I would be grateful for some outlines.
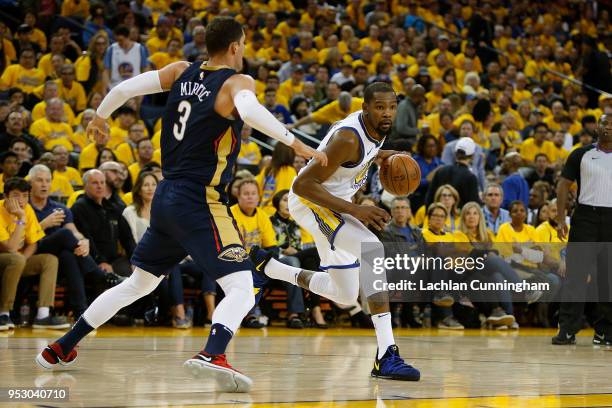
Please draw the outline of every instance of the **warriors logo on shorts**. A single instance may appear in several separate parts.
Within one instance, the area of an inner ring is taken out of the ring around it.
[[[218,256],[219,259],[232,262],[242,262],[248,259],[248,255],[246,251],[243,247],[236,246],[236,247],[227,248],[221,252]]]

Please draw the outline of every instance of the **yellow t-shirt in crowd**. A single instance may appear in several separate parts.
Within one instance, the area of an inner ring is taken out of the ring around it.
[[[78,17],[84,20],[88,18],[90,14],[90,5],[88,0],[81,0],[77,1],[73,0],[64,0],[62,4],[61,11],[61,15],[65,17]]]
[[[128,192],[121,196],[122,199],[126,206],[132,205],[133,203],[133,196],[132,192]]]
[[[25,227],[24,240],[19,247],[20,252],[26,244],[29,245],[35,243],[45,236],[45,234],[37,219],[36,215],[30,204],[26,204],[25,211]],[[4,204],[6,200],[0,200],[0,242],[4,242],[10,239],[11,234],[14,232],[17,226],[15,216],[9,213]]]
[[[44,72],[45,77],[52,77],[54,72],[54,70],[53,66],[51,62],[53,56],[51,53],[47,53],[41,57],[38,64],[38,68]],[[72,63],[67,57],[64,62],[66,63],[64,64],[70,64]]]
[[[557,154],[555,145],[551,141],[545,140],[541,146],[537,146],[535,143],[535,139],[531,138],[527,138],[520,146],[520,151],[521,157],[525,160],[529,162],[533,162],[535,160],[535,156],[540,153],[545,153],[551,163],[557,161]]]
[[[156,36],[151,36],[147,41],[145,44],[150,54],[153,55],[158,52],[161,51],[165,51],[172,36],[168,35],[168,37],[164,40],[163,40]]]
[[[53,178],[58,176],[66,178],[73,187],[82,186],[83,184],[82,177],[79,171],[73,167],[67,166],[65,171],[61,172],[55,169],[53,173]]]
[[[67,207],[71,208],[79,197],[84,194],[84,191],[82,190],[76,190],[68,199],[66,205]]]
[[[129,166],[137,160],[136,148],[132,146],[129,142],[123,142],[117,146],[114,150],[116,156],[119,161]]]
[[[303,62],[307,64],[312,63],[316,63],[318,60],[318,49],[314,48],[314,47],[308,50],[305,50],[298,47],[294,50],[301,52]]]
[[[363,99],[357,97],[353,97],[351,101],[350,112],[345,112],[340,109],[339,101],[334,101],[329,104],[324,106],[311,114],[315,122],[322,124],[331,124],[345,118],[349,114],[361,110],[363,103]]]
[[[496,238],[496,242],[503,243],[514,243],[537,242],[536,229],[531,225],[527,224],[523,224],[523,229],[519,232],[515,231],[510,222],[506,222],[500,226]]]
[[[7,67],[0,78],[0,85],[5,89],[13,87],[17,87],[26,93],[32,93],[34,89],[43,84],[46,76],[44,72],[38,68],[26,69],[18,64],[14,64]]]
[[[436,234],[432,232],[429,228],[422,229],[422,234],[424,239],[427,243],[450,242],[455,242],[455,237],[454,233],[442,232],[442,234]]]
[[[84,89],[82,85],[76,81],[72,81],[72,87],[68,88],[64,86],[62,80],[57,80],[58,86],[58,96],[65,101],[68,105],[74,104],[75,108],[77,112],[83,111],[86,107],[87,103],[87,97]]]
[[[248,161],[248,164],[258,164],[261,160],[262,156],[259,147],[255,142],[251,141],[245,142],[243,141],[241,144],[241,148],[239,153],[238,158],[241,163]]]
[[[399,53],[397,53],[392,56],[392,62],[394,66],[404,64],[408,66],[412,65],[416,63],[416,59],[410,55],[403,56]]]
[[[276,235],[268,214],[259,208],[255,209],[255,213],[251,216],[244,214],[237,203],[230,208],[230,209],[235,220],[244,243],[245,248],[248,252],[252,246],[256,245],[265,248],[277,245]]]
[[[99,152],[95,144],[91,143],[82,150],[79,157],[79,170],[82,171],[85,169],[90,169],[95,168],[96,162]]]
[[[362,49],[366,46],[367,46],[371,47],[374,52],[378,52],[382,50],[382,45],[381,41],[377,39],[375,40],[369,37],[365,37],[360,40],[360,48]]]
[[[117,126],[112,126],[110,130],[110,136],[109,141],[107,145],[109,148],[114,150],[118,145],[127,141],[128,137],[128,130],[125,130]]]
[[[167,52],[159,51],[153,54],[149,57],[149,61],[153,63],[158,70],[162,68],[171,63],[182,60],[182,58],[180,55],[174,56],[170,56]]]
[[[73,146],[71,140],[73,136],[73,132],[71,126],[63,122],[50,122],[47,118],[43,118],[35,121],[30,128],[29,133],[39,139],[43,143],[45,150],[52,150],[53,147],[57,145],[62,145],[69,151],[73,151]]]
[[[46,101],[41,101],[35,105],[32,111],[32,120],[36,121],[45,117],[46,115],[46,108],[47,104]],[[73,111],[70,106],[64,102],[63,107],[64,115],[63,120],[70,125],[75,125],[75,116]]]
[[[133,183],[135,184],[139,174],[141,170],[141,165],[137,162],[135,162],[128,166],[128,170],[130,174]]]
[[[155,131],[155,132],[151,139],[152,144],[154,149],[159,149],[160,147],[161,131],[161,122],[159,122],[160,124],[160,129],[156,130]]]
[[[298,94],[302,94],[304,86],[304,82],[300,82],[299,84],[295,85],[292,83],[291,78],[280,84],[279,90],[278,88],[277,94],[285,98],[286,100],[290,101]]]
[[[278,172],[275,176],[270,175],[266,176],[265,173],[267,169],[264,169],[257,175],[256,180],[259,187],[259,193],[261,198],[260,207],[271,216],[275,213],[275,209],[272,205],[272,200],[275,194],[279,191],[287,189],[290,189],[293,181],[297,176],[297,172],[293,166],[286,165],[280,168]]]
[[[550,225],[549,221],[546,221],[538,226],[536,229],[536,241],[543,243],[567,243],[567,235],[562,241],[559,237],[556,229]],[[568,234],[569,232],[569,225],[568,227]]]

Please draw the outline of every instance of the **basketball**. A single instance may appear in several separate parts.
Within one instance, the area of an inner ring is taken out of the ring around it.
[[[380,171],[380,180],[385,190],[394,195],[399,196],[405,196],[414,192],[418,187],[420,183],[421,175],[420,169],[418,163],[410,156],[406,154],[394,154],[383,161]]]

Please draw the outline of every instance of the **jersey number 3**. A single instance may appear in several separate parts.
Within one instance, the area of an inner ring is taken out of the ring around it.
[[[185,133],[186,127],[187,122],[191,112],[191,105],[188,101],[184,100],[179,103],[177,110],[179,114],[178,123],[175,123],[173,127],[173,132],[174,136],[178,141],[182,141]]]

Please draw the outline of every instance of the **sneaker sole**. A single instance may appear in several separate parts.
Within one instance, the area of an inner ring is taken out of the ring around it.
[[[437,328],[441,330],[463,330],[466,328],[463,326],[458,327],[448,326],[440,326],[440,324]]]
[[[552,345],[575,345],[576,343],[576,339],[564,341],[555,341],[554,338],[553,339],[551,342]]]
[[[392,375],[390,376],[379,375],[377,374],[371,373],[371,377],[381,379],[391,380],[402,381],[413,381],[415,382],[420,381],[420,373],[418,377],[405,377]]]
[[[497,318],[492,318],[490,317],[485,321],[493,326],[510,326],[515,322],[515,318],[510,315],[506,315],[508,316],[504,316]]]
[[[45,325],[34,324],[33,323],[32,328],[37,329],[66,329],[70,328],[70,324],[68,323],[64,323],[66,324],[51,325],[53,326]]]
[[[213,377],[220,391],[224,392],[241,393],[245,393],[251,390],[253,382],[250,378],[234,370],[228,369],[203,361],[195,359],[189,359],[182,365],[194,378],[207,377]]]
[[[52,364],[47,361],[43,356],[41,351],[36,357],[35,360],[38,365],[43,368],[47,370],[52,370],[57,368],[66,367],[70,366],[75,363],[78,357],[69,362],[64,362],[60,360],[56,364]]]

